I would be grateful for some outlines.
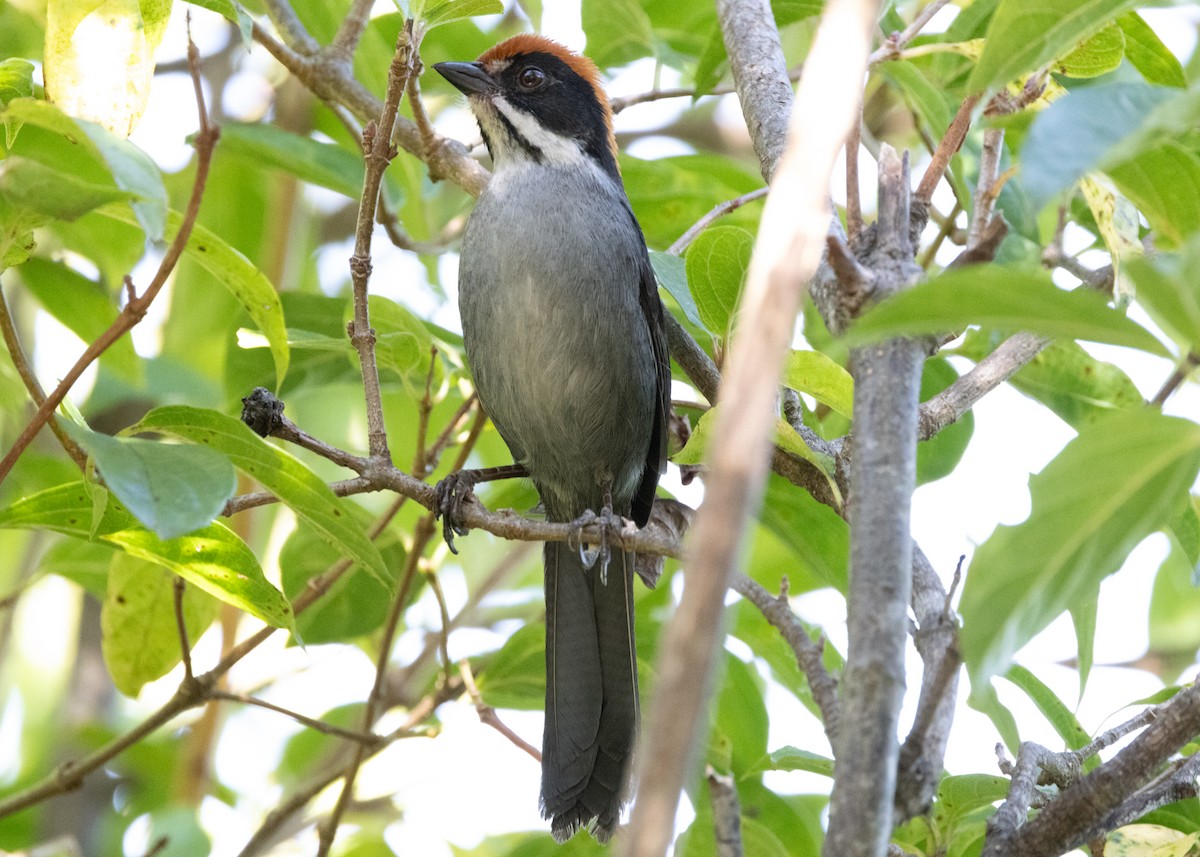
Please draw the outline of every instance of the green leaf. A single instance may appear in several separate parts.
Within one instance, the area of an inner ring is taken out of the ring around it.
[[[857,321],[843,338],[851,346],[894,337],[939,334],[973,325],[1013,332],[1024,330],[1055,338],[1087,340],[1135,348],[1166,357],[1167,351],[1152,334],[1106,304],[1104,297],[1089,290],[1064,291],[1054,286],[1047,272],[990,266],[950,270],[882,302]]]
[[[0,62],[0,107],[4,106],[14,98],[33,97],[33,79],[34,65],[27,60],[18,58],[8,58]]]
[[[1179,243],[1200,229],[1200,159],[1195,152],[1178,143],[1168,142],[1144,151],[1135,158],[1107,169],[1107,173],[1118,187],[1144,214],[1152,227],[1171,243]]]
[[[647,160],[621,155],[620,166],[631,204],[650,247],[667,247],[717,205],[762,187],[762,179],[757,173],[729,159],[710,155],[691,155]],[[754,230],[762,210],[762,201],[756,201],[741,207],[722,218],[722,223]]]
[[[1075,342],[1063,341],[1050,344],[1008,381],[1014,388],[1044,405],[1076,430],[1111,415],[1114,411],[1142,407],[1145,399],[1127,374],[1114,364],[1098,360]],[[976,330],[968,332],[963,342],[954,352],[978,362],[992,352],[1001,338]]]
[[[1182,88],[1186,88],[1187,84],[1185,73],[1179,61],[1163,43],[1155,32],[1137,12],[1130,12],[1117,19],[1117,24],[1125,35],[1125,56],[1149,83]]]
[[[934,811],[934,818],[943,829],[974,810],[989,806],[998,800],[1003,800],[1009,791],[1010,779],[1001,776],[985,774],[969,774],[944,777],[939,785]]]
[[[429,0],[423,9],[422,20],[428,30],[441,25],[476,16],[502,13],[504,9],[500,0]]]
[[[1139,138],[1139,129],[1148,126],[1157,108],[1177,102],[1178,94],[1175,90],[1138,83],[1115,83],[1073,90],[1039,113],[1032,123],[1021,150],[1020,184],[1029,197],[1032,209],[1039,210],[1057,193],[1069,187],[1091,170],[1103,169],[1137,152],[1127,147]]]
[[[545,702],[545,626],[541,623],[525,624],[509,637],[500,650],[483,659],[484,668],[478,678],[478,684],[482,697],[486,703],[495,707],[523,710],[541,710]]]
[[[726,337],[733,324],[733,320],[747,272],[754,241],[752,233],[738,227],[718,226],[707,229],[689,246],[685,258],[687,278],[701,319],[707,329],[718,336]]]
[[[259,167],[271,167],[282,170],[308,183],[335,191],[356,200],[362,191],[364,167],[362,156],[336,144],[319,142],[315,139],[286,131],[276,126],[263,123],[231,123],[222,124],[220,144],[223,157],[231,154],[248,159]]]
[[[825,354],[815,351],[802,351],[792,350],[783,369],[782,383],[791,389],[808,394],[848,418],[852,417],[853,397],[853,379],[844,368]]]
[[[114,553],[109,570],[107,590],[101,609],[102,652],[114,684],[120,692],[130,697],[136,697],[143,685],[166,674],[181,661],[181,645],[174,605],[174,576],[158,565],[125,553]],[[191,586],[184,590],[182,606],[189,641],[194,643],[217,616],[219,601]]]
[[[1200,647],[1200,591],[1192,582],[1194,566],[1178,539],[1170,535],[1170,551],[1155,575],[1149,610],[1149,650],[1157,655],[1181,655],[1190,659]],[[1193,510],[1190,514],[1194,521],[1196,516]]]
[[[1135,0],[1001,0],[989,26],[984,51],[967,84],[968,91],[992,90],[1071,52],[1078,45],[1136,4]]]
[[[1079,696],[1083,696],[1094,660],[1094,650],[1099,594],[1098,588],[1069,608],[1076,636],[1078,655],[1077,671],[1079,682]]]
[[[0,272],[23,263],[29,259],[36,244],[33,230],[46,222],[46,217],[23,207],[15,205],[0,192]]]
[[[281,593],[266,580],[252,551],[237,535],[219,523],[213,523],[204,529],[166,541],[158,539],[152,532],[138,528],[125,529],[103,536],[104,540],[122,547],[127,553],[162,565],[189,582],[219,599],[251,614],[274,627],[291,628],[294,621],[290,605]]]
[[[1146,411],[1122,412],[1085,429],[1039,474],[1029,480],[1033,511],[1023,524],[1001,527],[974,553],[961,601],[963,656],[972,678],[973,693],[985,686],[991,676],[1005,672],[1014,653],[1058,615],[1096,588],[1100,581],[1119,568],[1130,551],[1147,535],[1169,524],[1177,512],[1178,504],[1200,469],[1200,427],[1191,422]]]
[[[147,103],[155,65],[154,53],[161,40],[171,8],[170,0],[49,0],[46,9],[46,37],[43,70],[48,98],[63,105],[64,112],[100,123],[122,137],[128,136],[138,123]]]
[[[917,484],[925,484],[948,476],[958,466],[974,432],[974,417],[972,411],[968,411],[953,423],[944,428],[934,436],[918,445],[917,454]],[[932,358],[927,360],[923,369],[920,393],[920,401],[926,401],[943,391],[959,378],[958,371],[944,358]]]
[[[587,38],[585,52],[601,69],[626,64],[634,60],[654,54],[654,38],[650,19],[638,0],[583,0],[581,8],[581,23]]]
[[[278,294],[266,276],[243,255],[210,230],[197,223],[193,228],[183,254],[207,271],[239,301],[261,332],[266,336],[275,367],[277,382],[281,383],[287,372],[289,357],[286,327]],[[117,222],[136,225],[125,209],[120,206],[106,206],[96,212]],[[172,210],[168,217],[168,240],[175,235],[182,221],[182,215]]]
[[[215,519],[236,489],[236,478],[233,468],[225,457],[211,449],[132,438],[118,438],[96,433],[65,420],[61,423],[68,432],[91,456],[108,488],[142,524],[165,540],[205,527]]]
[[[1125,269],[1137,285],[1137,301],[1164,332],[1185,351],[1200,351],[1200,283],[1195,276],[1195,266],[1200,259],[1200,237],[1196,237],[1177,254],[1163,254],[1153,258],[1142,257],[1130,260]]]
[[[77,538],[89,539],[94,535],[101,536],[138,525],[136,519],[118,502],[113,500],[100,507],[100,520],[93,522],[92,487],[81,481],[56,486],[22,498],[0,512],[0,528],[34,528],[47,529]]]
[[[298,635],[307,646],[328,642],[343,642],[367,635],[382,625],[388,613],[390,602],[387,591],[371,575],[350,573],[341,575],[320,599],[296,618]],[[340,552],[308,527],[298,527],[288,537],[279,553],[280,583],[285,594],[293,599],[300,594],[311,579],[327,570],[341,558]],[[393,568],[403,567],[405,552],[402,544],[393,539],[390,546],[380,548],[386,563]],[[357,518],[364,530],[370,521],[370,514],[353,504],[346,504],[346,509]]]
[[[832,759],[813,752],[787,745],[770,753],[768,765],[762,769],[766,770],[789,771],[805,771],[833,778],[834,763]]]
[[[0,512],[0,528],[46,529],[84,540],[95,538],[123,549],[131,555],[159,564],[221,600],[250,613],[275,627],[290,627],[292,622],[291,607],[281,594],[267,582],[251,550],[233,533],[218,522],[191,534],[164,541],[140,527],[130,513],[118,500],[111,498],[102,503],[94,503],[92,495],[95,488],[81,481],[57,486],[19,500]]]
[[[686,262],[680,257],[659,251],[650,251],[649,256],[657,281],[677,302],[688,320],[698,327],[704,327],[687,281]]]
[[[168,204],[167,195],[161,173],[151,158],[137,147],[95,123],[70,117],[52,103],[32,98],[22,98],[10,102],[0,116],[0,121],[15,120],[41,128],[66,140],[71,146],[80,148],[104,164],[117,187],[134,197],[131,205],[138,225],[152,242],[162,240]],[[74,165],[47,164],[54,167],[70,168]]]
[[[1090,740],[1090,736],[1071,711],[1050,688],[1028,670],[1020,665],[1013,665],[1003,677],[1022,690],[1033,702],[1063,740],[1068,749],[1078,749],[1088,744]],[[1090,761],[1093,767],[1099,762],[1093,757]]]
[[[1021,743],[1019,731],[1014,717],[1009,709],[1001,703],[992,682],[988,681],[978,685],[973,683],[968,702],[969,706],[988,716],[996,728],[1009,752],[1015,755],[1018,751]]]
[[[727,742],[730,750],[729,769],[738,779],[760,769],[760,763],[767,755],[768,716],[763,697],[762,682],[753,666],[726,652],[723,679],[720,683],[715,702],[714,732]]]
[[[345,501],[335,495],[321,479],[297,459],[259,437],[240,421],[215,411],[182,406],[168,406],[153,410],[127,432],[160,432],[208,446],[224,454],[239,470],[259,482],[296,513],[297,517],[365,569],[390,590],[391,579],[377,547],[371,542],[344,507]]]
[[[34,65],[27,60],[15,58],[11,58],[0,61],[0,109],[13,99],[33,96],[33,77]],[[5,145],[11,149],[22,124],[20,119],[2,120],[5,127]]]
[[[801,436],[783,418],[777,418],[775,422],[773,440],[780,449],[812,463],[825,474],[836,492],[836,486],[832,479],[835,464],[830,457],[818,452],[807,445]],[[696,465],[705,463],[709,446],[711,442],[710,436],[716,423],[716,412],[722,406],[718,405],[703,413],[695,426],[684,448],[674,455],[671,460],[677,464]]]
[[[411,394],[418,395],[423,391],[433,355],[433,339],[425,323],[402,305],[381,296],[375,295],[369,298],[371,321],[377,337],[377,358],[381,366],[392,369],[405,382]],[[347,305],[347,322],[353,307]]]
[[[241,36],[243,46],[248,50],[253,46],[253,19],[240,3],[234,2],[234,0],[188,0],[189,4],[207,9],[223,16],[237,27]]]
[[[798,488],[777,475],[768,476],[766,492],[760,514],[762,523],[789,546],[803,566],[810,570],[813,575],[844,594],[847,590],[848,577],[849,531],[844,519],[828,506],[815,500],[807,491]]]
[[[99,337],[117,317],[118,311],[112,298],[101,285],[85,277],[64,265],[41,258],[32,258],[21,266],[19,274],[25,286],[51,315],[85,342],[90,343]],[[144,364],[134,349],[131,337],[123,335],[100,356],[100,363],[131,384],[141,386],[144,381]]]
[[[1109,24],[1081,44],[1056,64],[1055,70],[1069,77],[1078,78],[1092,78],[1105,74],[1119,67],[1124,57],[1125,47],[1125,39],[1122,29],[1115,24]]]
[[[55,219],[74,220],[86,213],[106,204],[131,199],[129,194],[117,188],[90,183],[71,174],[21,156],[10,156],[0,163],[0,193],[12,206]]]
[[[930,129],[940,133],[944,132],[950,125],[956,109],[944,87],[938,85],[927,77],[923,70],[911,61],[891,61],[880,65],[879,70],[899,88],[906,101]]]

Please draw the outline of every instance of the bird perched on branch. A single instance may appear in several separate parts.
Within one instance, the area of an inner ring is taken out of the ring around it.
[[[610,107],[593,62],[537,35],[519,35],[494,46],[473,62],[443,62],[434,68],[467,97],[493,161],[494,173],[468,222],[460,255],[459,299],[466,350],[480,400],[514,456],[514,467],[465,472],[439,485],[447,537],[465,532],[455,518],[470,486],[485,479],[527,474],[536,486],[550,522],[584,522],[596,516],[611,527],[620,515],[643,526],[649,518],[659,477],[665,469],[670,376],[661,305],[644,238],[627,200],[617,162]],[[602,842],[613,834],[626,793],[639,710],[633,608],[634,555],[604,545],[587,555],[581,547],[549,542],[544,549],[546,613],[546,716],[543,746],[541,809],[560,843],[585,826]]]

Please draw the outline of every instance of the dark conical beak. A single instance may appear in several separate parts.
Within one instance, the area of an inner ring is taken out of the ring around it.
[[[434,65],[434,69],[459,90],[468,96],[485,92],[494,88],[496,84],[492,77],[486,73],[481,64],[476,62],[442,62]]]

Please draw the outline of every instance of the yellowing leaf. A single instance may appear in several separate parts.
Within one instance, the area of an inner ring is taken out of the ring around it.
[[[171,0],[49,0],[46,11],[47,19],[43,73],[48,97],[70,115],[93,121],[123,137],[132,132],[145,109],[154,72],[154,53],[162,38],[171,8]]]
[[[1121,265],[1123,260],[1142,254],[1142,246],[1139,240],[1139,227],[1137,211],[1131,202],[1092,176],[1086,176],[1080,183],[1080,188],[1096,221],[1112,259],[1115,294],[1119,306],[1127,306],[1133,297],[1132,288],[1127,277],[1122,276]]]
[[[1073,51],[1062,58],[1056,65],[1055,70],[1070,77],[1077,78],[1087,78],[1096,77],[1111,71],[1120,66],[1125,52],[1125,37],[1121,28],[1114,23],[1110,23],[1098,32],[1078,45]]]

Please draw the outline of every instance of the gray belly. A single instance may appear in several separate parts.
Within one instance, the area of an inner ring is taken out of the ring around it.
[[[639,281],[642,247],[632,220],[598,223],[586,204],[589,188],[571,188],[572,193],[527,198],[520,188],[508,193],[494,181],[499,194],[484,193],[468,227],[460,268],[460,304],[466,348],[480,398],[517,461],[527,467],[552,518],[570,518],[601,505],[604,486],[611,490],[615,511],[626,514],[646,460],[655,407],[655,371],[648,327],[639,305]]]

